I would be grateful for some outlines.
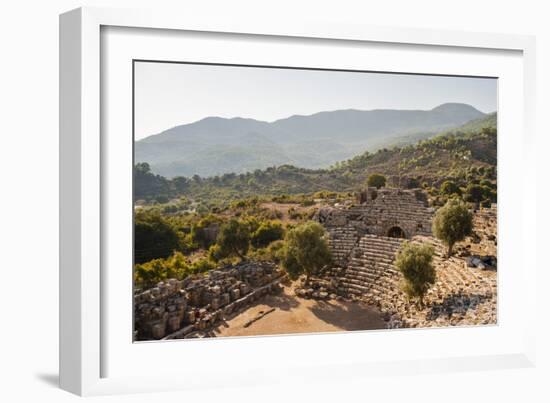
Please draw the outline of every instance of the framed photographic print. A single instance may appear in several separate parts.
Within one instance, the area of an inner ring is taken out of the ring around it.
[[[63,388],[82,395],[251,384],[290,380],[294,374],[322,380],[328,367],[340,377],[386,373],[531,366],[534,335],[527,320],[534,302],[532,277],[537,265],[526,236],[536,224],[519,185],[530,186],[534,178],[515,169],[514,159],[522,158],[526,173],[530,171],[534,45],[531,37],[503,35],[376,28],[313,23],[297,26],[259,21],[213,21],[135,11],[80,9],[61,15],[61,151],[60,381]]]

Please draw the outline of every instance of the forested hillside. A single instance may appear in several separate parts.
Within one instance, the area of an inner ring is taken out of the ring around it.
[[[204,178],[195,174],[192,178],[182,177],[167,179],[151,172],[149,165],[144,163],[137,164],[135,170],[135,201],[165,203],[169,200],[183,197],[187,204],[198,203],[208,207],[228,205],[231,201],[251,197],[271,197],[275,196],[309,194],[322,191],[335,192],[351,192],[364,185],[369,174],[379,173],[387,177],[389,186],[409,188],[421,187],[438,189],[444,181],[454,181],[459,187],[485,180],[487,185],[496,181],[496,116],[490,115],[486,120],[471,123],[462,131],[443,134],[427,140],[420,141],[414,145],[381,149],[373,153],[365,152],[351,159],[340,162],[327,169],[308,169],[286,165],[238,174],[232,173]]]

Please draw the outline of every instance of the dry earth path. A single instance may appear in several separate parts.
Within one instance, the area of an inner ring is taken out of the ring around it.
[[[337,300],[323,301],[309,300],[296,297],[290,287],[285,287],[280,294],[266,296],[244,312],[224,322],[212,330],[209,335],[214,337],[229,336],[250,336],[284,334],[325,332],[384,329],[385,323],[379,311],[375,308],[359,302],[335,301]],[[273,311],[250,324],[254,319],[274,308]]]

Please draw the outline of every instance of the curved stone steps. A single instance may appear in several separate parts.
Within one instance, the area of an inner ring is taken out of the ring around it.
[[[342,283],[342,289],[349,293],[357,295],[361,295],[370,293],[378,296],[385,293],[394,283],[393,279],[399,275],[393,264],[397,250],[401,247],[403,240],[393,238],[381,237],[369,234],[361,237],[355,250],[352,255]]]
[[[359,238],[357,230],[352,227],[337,227],[328,229],[329,237],[328,244],[332,254],[334,262],[338,265],[342,266],[346,266],[352,251],[357,245]]]

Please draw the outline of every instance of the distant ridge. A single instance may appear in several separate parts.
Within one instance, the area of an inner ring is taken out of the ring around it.
[[[135,147],[135,162],[148,162],[154,172],[168,177],[193,175],[210,176],[233,172],[238,173],[286,164],[309,168],[327,167],[336,162],[350,158],[360,152],[386,146],[413,134],[415,139],[428,137],[438,132],[456,128],[474,120],[482,119],[488,116],[470,105],[458,103],[446,103],[429,110],[404,110],[380,109],[365,111],[352,109],[320,112],[310,115],[295,115],[272,122],[267,122],[239,117],[233,118],[207,117],[193,123],[177,126],[136,142]]]

